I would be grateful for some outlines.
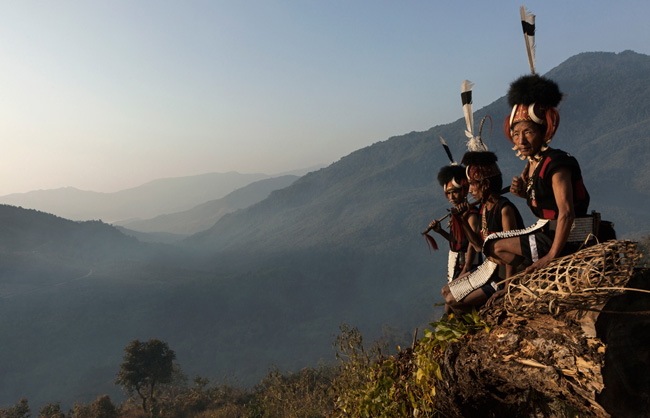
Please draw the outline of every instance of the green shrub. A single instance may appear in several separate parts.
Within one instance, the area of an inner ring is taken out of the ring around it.
[[[449,315],[431,324],[433,330],[425,330],[424,336],[414,347],[401,350],[396,354],[384,358],[379,348],[375,347],[369,352],[364,349],[359,331],[342,328],[342,335],[338,341],[338,347],[342,351],[340,373],[333,385],[336,407],[333,417],[342,418],[388,418],[411,417],[434,417],[439,415],[436,405],[436,387],[442,379],[442,375],[440,362],[448,343],[459,340],[469,333],[479,330],[490,331],[490,327],[474,312],[458,317]]]

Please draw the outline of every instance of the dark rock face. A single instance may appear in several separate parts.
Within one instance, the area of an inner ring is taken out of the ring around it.
[[[440,402],[438,406],[446,416],[462,418],[479,417],[507,417],[552,416],[573,412],[585,416],[606,418],[610,415],[595,401],[596,394],[603,388],[601,371],[606,349],[599,339],[586,336],[577,322],[570,320],[562,320],[542,314],[527,318],[508,314],[498,308],[491,312],[492,316],[490,323],[497,323],[489,333],[478,332],[467,339],[448,345],[443,363],[443,383],[436,396]]]
[[[493,417],[576,416],[631,418],[650,417],[650,294],[631,290],[610,299],[599,314],[594,327],[593,319],[597,315],[573,316],[569,314],[558,317],[540,313],[524,316],[505,312],[500,305],[483,311],[493,328],[489,333],[479,332],[448,346],[442,364],[444,378],[437,390],[438,408],[450,417]],[[627,285],[628,289],[650,290],[650,269],[635,269]]]
[[[613,298],[606,304],[596,324],[597,335],[607,346],[604,367],[602,371],[605,387],[596,400],[614,417],[627,418],[650,417],[650,294],[630,291]],[[650,269],[639,269],[628,283],[628,288],[650,290]]]

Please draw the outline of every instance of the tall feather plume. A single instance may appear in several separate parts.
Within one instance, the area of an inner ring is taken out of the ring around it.
[[[473,136],[473,127],[472,90],[474,84],[467,80],[463,80],[461,88],[461,96],[462,106],[466,123],[466,136],[471,139]]]
[[[522,27],[524,35],[525,43],[529,64],[532,74],[535,74],[535,15],[530,12],[522,5],[520,9],[521,13],[521,19]]]
[[[482,142],[480,138],[475,137],[473,131],[473,125],[472,92],[474,84],[467,80],[463,80],[461,88],[461,98],[464,115],[466,123],[466,129],[465,133],[468,139],[467,146],[469,151],[484,151],[488,149]]]
[[[453,158],[452,154],[448,145],[445,140],[441,137],[440,136],[440,140],[445,151],[451,163],[451,165],[457,165],[457,163]]]

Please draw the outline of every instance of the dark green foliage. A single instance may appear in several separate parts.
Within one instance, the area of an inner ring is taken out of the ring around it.
[[[61,411],[60,402],[54,402],[56,403],[51,403],[44,406],[39,409],[39,413],[38,418],[65,418],[65,414]]]
[[[0,418],[29,418],[31,413],[30,409],[28,405],[28,401],[25,397],[17,403],[12,407],[5,409],[0,409]]]
[[[194,377],[193,386],[182,388],[172,396],[161,398],[158,403],[159,418],[278,418],[285,417],[308,418],[325,417],[330,413],[333,405],[330,384],[336,373],[335,368],[323,366],[318,368],[306,368],[296,373],[282,373],[276,368],[272,369],[264,379],[253,389],[246,389],[226,384],[211,384],[208,378]],[[121,412],[120,417],[135,417],[131,404],[127,403]],[[74,416],[70,418],[87,418],[84,416]]]
[[[359,401],[365,397],[368,382],[375,378],[372,367],[383,358],[383,347],[376,343],[368,347],[364,347],[363,337],[359,330],[344,324],[340,328],[340,334],[336,338],[334,345],[336,356],[339,361],[339,376],[333,381],[332,388],[335,405],[334,410],[341,416],[354,416],[359,410]]]
[[[156,402],[159,395],[161,386],[172,381],[174,369],[173,365],[176,355],[165,342],[155,339],[151,339],[146,342],[141,342],[135,339],[125,349],[124,361],[120,368],[116,382],[132,396],[135,392],[142,399],[142,409],[153,416],[158,414]]]
[[[118,408],[113,404],[109,396],[105,395],[99,397],[89,405],[83,405],[76,403],[69,415],[69,418],[119,418],[119,413]]]
[[[336,375],[336,368],[329,366],[322,366],[318,368],[305,368],[296,373],[283,374],[279,369],[273,368],[257,388],[256,392],[257,396],[256,403],[258,411],[262,411],[261,417],[280,417],[313,418],[327,416],[333,407],[333,395],[330,389],[331,382]]]
[[[384,356],[381,349],[375,345],[370,351],[365,349],[361,335],[358,331],[345,326],[341,328],[341,335],[336,339],[337,356],[341,361],[339,376],[335,379],[332,389],[334,391],[336,408],[332,416],[340,418],[355,418],[368,417],[379,418],[434,417],[439,415],[436,398],[436,388],[442,380],[441,363],[446,345],[478,330],[489,332],[490,328],[474,311],[461,317],[447,316],[431,324],[432,330],[425,330],[425,337],[412,346],[401,350],[395,355]]]
[[[183,418],[204,417],[229,418],[252,417],[250,411],[256,409],[251,406],[255,403],[255,395],[249,390],[227,384],[211,384],[209,379],[196,376],[193,381],[193,386],[181,390],[176,396],[167,398],[161,402],[161,418]]]

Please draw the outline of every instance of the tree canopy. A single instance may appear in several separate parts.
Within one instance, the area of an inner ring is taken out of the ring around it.
[[[152,413],[156,402],[157,389],[163,384],[171,382],[173,375],[173,363],[176,357],[174,351],[164,342],[157,339],[151,339],[145,342],[135,339],[125,347],[124,361],[121,365],[116,382],[132,396],[135,391],[142,400],[142,407],[145,412]]]

